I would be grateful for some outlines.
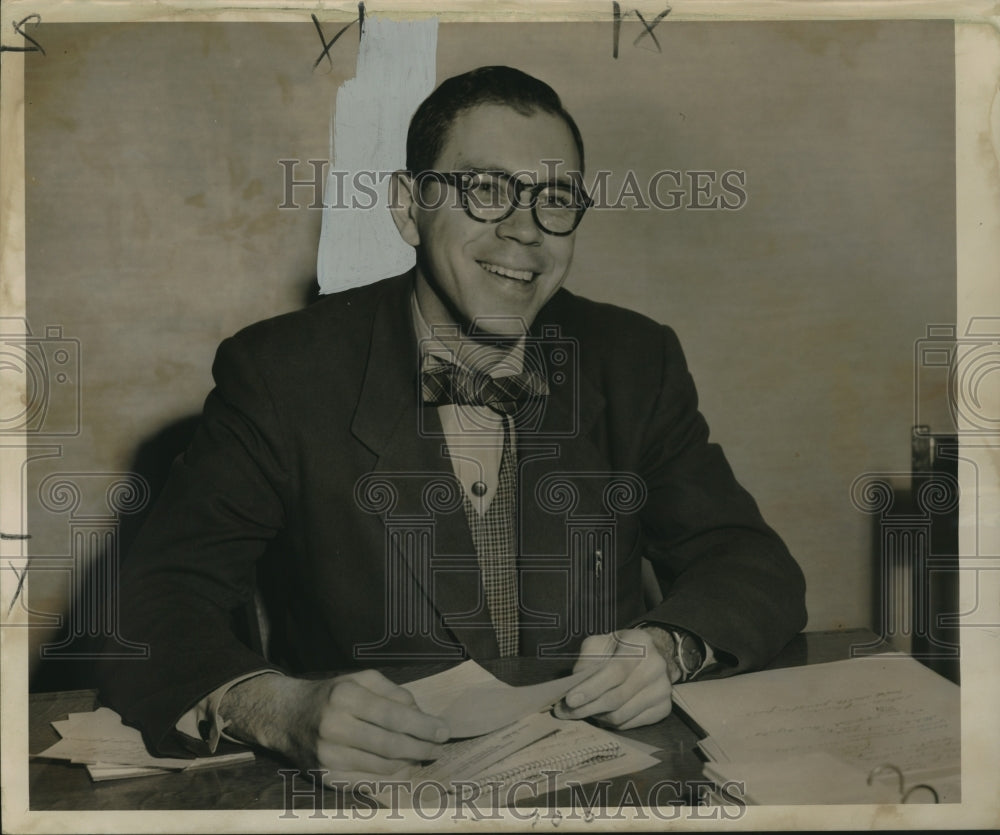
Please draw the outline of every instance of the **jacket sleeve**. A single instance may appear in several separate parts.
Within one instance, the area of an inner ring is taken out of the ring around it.
[[[804,575],[780,538],[764,521],[752,496],[738,483],[719,445],[709,442],[709,429],[698,408],[697,394],[680,345],[672,330],[663,328],[662,377],[657,401],[641,451],[641,470],[649,494],[641,515],[647,555],[664,590],[664,600],[641,620],[669,624],[697,634],[714,649],[717,657],[731,673],[764,666],[806,623]]]
[[[205,753],[199,743],[174,729],[178,719],[218,686],[255,670],[276,669],[237,638],[232,627],[232,613],[252,600],[255,587],[255,563],[283,525],[292,477],[287,435],[252,352],[236,337],[221,344],[212,370],[217,385],[206,400],[202,421],[188,450],[174,462],[166,485],[122,566],[119,624],[125,639],[148,645],[148,657],[141,659],[102,658],[98,666],[102,698],[120,713],[127,723],[139,727],[153,752],[177,756]]]

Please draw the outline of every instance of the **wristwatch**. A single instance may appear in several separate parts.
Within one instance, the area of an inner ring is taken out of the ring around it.
[[[654,645],[667,662],[669,670],[675,670],[680,672],[679,682],[687,681],[702,669],[706,661],[707,651],[704,642],[698,636],[686,631],[666,624],[653,622],[642,622],[637,627],[647,630],[653,639]]]
[[[683,675],[681,681],[685,681],[689,679],[701,669],[705,661],[705,649],[702,640],[689,632],[677,629],[669,629],[674,645],[675,659]]]

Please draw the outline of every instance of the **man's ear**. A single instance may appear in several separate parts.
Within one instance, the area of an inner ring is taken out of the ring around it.
[[[417,225],[417,215],[419,211],[419,201],[414,194],[414,189],[418,187],[411,175],[404,171],[396,171],[391,175],[390,184],[390,210],[394,222],[403,240],[415,247],[421,243]]]

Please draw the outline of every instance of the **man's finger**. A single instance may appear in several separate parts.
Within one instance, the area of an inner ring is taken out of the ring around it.
[[[344,722],[334,732],[338,740],[354,748],[377,754],[385,758],[415,761],[423,761],[434,760],[441,756],[443,750],[441,745],[416,738],[408,734],[392,731],[355,718],[350,721]],[[329,733],[331,729],[323,727],[323,732]]]
[[[568,712],[564,712],[564,718],[583,718],[620,709],[629,700],[646,690],[658,698],[669,694],[669,684],[664,660],[658,654],[635,660],[628,659],[611,661],[568,693],[564,700]]]
[[[664,677],[639,689],[634,695],[619,706],[599,715],[599,719],[612,726],[618,728],[629,726],[633,719],[648,712],[650,715],[659,714],[647,721],[657,721],[667,715],[670,710],[670,695],[671,689],[669,683]]]
[[[321,739],[317,745],[317,758],[321,768],[327,769],[331,772],[365,772],[385,778],[409,766],[415,765],[412,761],[384,757],[341,744],[330,743]]]
[[[424,713],[414,706],[402,704],[380,696],[374,695],[369,699],[354,705],[353,715],[373,725],[420,739],[440,743],[445,741],[451,736],[447,725],[442,719]]]
[[[451,734],[446,723],[442,720],[424,713],[413,704],[403,704],[381,695],[367,688],[357,677],[351,676],[339,680],[330,691],[324,722],[343,721],[344,717],[354,717],[384,728],[434,742],[445,742]],[[323,734],[329,738],[336,738],[337,732],[335,728]],[[376,682],[376,686],[385,686]]]
[[[565,696],[563,701],[568,708],[574,711],[589,705],[596,699],[609,691],[621,685],[629,678],[633,665],[629,663],[610,662],[605,664],[592,675],[571,689]]]
[[[568,703],[560,706],[564,708],[559,714],[560,718],[582,719],[599,714],[607,713],[620,707],[635,695],[641,685],[629,678],[624,681],[603,691],[592,691],[584,695],[577,695],[572,706]]]
[[[641,660],[652,654],[659,654],[650,638],[644,631],[633,629],[616,634],[615,653],[615,659],[624,659]]]
[[[584,704],[569,711],[566,718],[581,719],[599,715],[604,715],[621,708],[632,698],[636,695],[636,688],[628,683],[611,689]]]
[[[669,698],[663,702],[648,708],[632,718],[616,726],[620,731],[652,724],[661,720],[671,713],[672,703]]]
[[[419,707],[411,692],[402,687],[398,687],[394,690],[380,694],[391,700],[404,705],[416,706]]]
[[[595,664],[602,663],[615,655],[617,640],[613,633],[589,636],[582,642],[574,670]]]
[[[348,676],[350,678],[369,690],[399,703],[412,705],[416,703],[412,693],[401,686],[394,683],[382,674],[375,670],[364,670]]]

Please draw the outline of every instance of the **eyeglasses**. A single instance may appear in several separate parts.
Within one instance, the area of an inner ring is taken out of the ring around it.
[[[581,185],[575,182],[565,183],[542,182],[537,184],[524,181],[502,171],[473,171],[451,172],[424,171],[416,178],[420,184],[426,179],[439,179],[454,186],[459,192],[462,205],[469,217],[482,223],[497,223],[509,217],[516,209],[530,207],[535,224],[545,233],[557,236],[566,236],[573,232],[593,202]]]

